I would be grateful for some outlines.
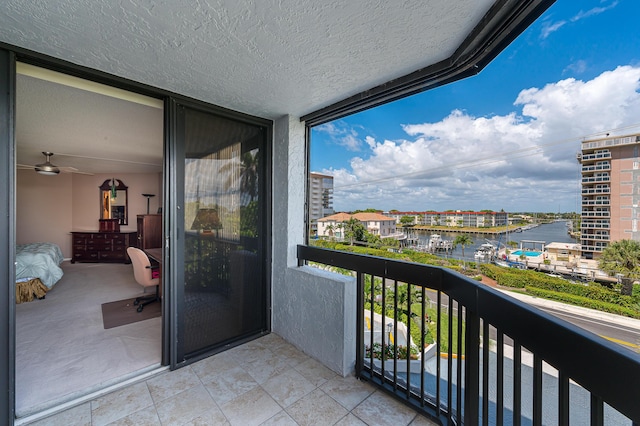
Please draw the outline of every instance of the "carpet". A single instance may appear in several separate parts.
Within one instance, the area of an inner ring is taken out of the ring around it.
[[[137,307],[133,305],[135,297],[118,301],[110,302],[102,304],[102,313],[104,329],[108,329],[161,316],[161,301],[155,302],[145,306],[142,312],[137,312]]]

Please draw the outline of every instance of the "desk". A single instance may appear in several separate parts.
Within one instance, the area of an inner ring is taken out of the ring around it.
[[[150,248],[142,250],[147,254],[147,256],[151,259],[159,263],[159,271],[161,279],[159,290],[159,294],[162,298],[162,269],[163,259],[162,248]]]
[[[162,253],[163,248],[150,248],[142,250],[149,256],[149,257],[157,262],[162,266],[162,260],[163,262]]]

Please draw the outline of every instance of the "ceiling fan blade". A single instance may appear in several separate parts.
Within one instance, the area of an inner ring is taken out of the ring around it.
[[[94,174],[92,173],[80,171],[80,170],[74,167],[68,166],[58,166],[61,172],[65,173],[69,173],[80,174],[89,175],[93,176]]]

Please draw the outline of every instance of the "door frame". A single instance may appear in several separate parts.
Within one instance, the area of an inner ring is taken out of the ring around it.
[[[221,347],[214,347],[197,354],[185,358],[179,346],[179,328],[182,324],[179,318],[182,308],[182,301],[176,296],[180,294],[178,286],[184,286],[184,251],[178,250],[179,244],[169,244],[169,240],[179,238],[184,234],[184,158],[184,146],[180,138],[184,129],[179,129],[178,108],[183,107],[239,122],[264,127],[265,135],[263,160],[265,164],[264,193],[264,208],[265,216],[263,220],[264,257],[261,261],[264,275],[265,307],[265,332],[271,331],[271,293],[272,225],[272,181],[273,121],[230,110],[208,103],[176,96],[169,96],[165,103],[165,138],[165,185],[173,191],[165,191],[165,207],[169,213],[165,223],[165,233],[168,237],[165,246],[165,261],[168,266],[169,281],[166,285],[169,298],[165,302],[170,312],[169,318],[170,326],[164,330],[167,340],[174,343],[165,345],[169,358],[168,364],[172,370],[191,364],[214,354],[242,344],[264,334],[260,333],[236,340]]]
[[[226,348],[209,351],[196,358],[181,362],[176,358],[177,316],[177,299],[172,297],[179,282],[177,263],[184,256],[169,242],[176,238],[181,227],[173,213],[180,208],[177,183],[178,176],[176,130],[176,109],[178,104],[189,105],[221,116],[264,126],[267,130],[265,152],[267,164],[267,175],[265,181],[265,256],[264,261],[266,301],[266,328],[268,333],[271,328],[271,285],[272,233],[272,177],[273,121],[234,111],[93,69],[4,43],[0,43],[0,181],[0,213],[0,275],[0,345],[7,349],[0,351],[0,388],[5,390],[5,396],[0,399],[0,419],[6,419],[12,426],[15,421],[15,286],[10,284],[15,278],[15,259],[16,171],[15,108],[16,62],[22,62],[140,94],[164,100],[163,210],[165,214],[163,224],[165,247],[163,267],[162,336],[162,365],[169,365],[172,370],[202,359]],[[253,336],[234,343],[234,347],[259,336]]]

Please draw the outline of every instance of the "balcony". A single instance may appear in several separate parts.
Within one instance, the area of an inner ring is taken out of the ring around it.
[[[581,192],[583,195],[590,194],[609,194],[610,192],[610,188],[608,187],[606,188],[583,188]]]
[[[611,168],[610,164],[606,164],[602,165],[595,165],[583,166],[581,170],[582,173],[592,173],[596,171],[609,171]]]
[[[270,334],[263,337],[178,370],[165,372],[141,382],[133,384],[38,421],[38,424],[85,424],[89,425],[120,424],[158,424],[255,425],[267,422],[271,424],[296,424],[305,425],[342,422],[363,422],[374,424],[379,413],[385,413],[385,421],[400,425],[407,425],[414,421],[424,425],[435,424],[371,385],[357,380],[354,376],[341,377],[274,334]]]
[[[423,265],[298,245],[298,263],[315,262],[353,271],[357,280],[356,375],[443,424],[569,424],[569,418],[577,424],[603,424],[605,416],[610,421],[640,420],[640,406],[623,383],[640,383],[640,355],[625,349],[450,270]],[[402,344],[417,347],[416,360],[400,357]],[[412,328],[417,328],[419,338],[415,340]],[[435,343],[427,345],[429,336],[435,338]],[[385,313],[373,306],[385,305]]]
[[[610,212],[606,211],[583,211],[582,210],[581,215],[583,218],[588,217],[608,217],[610,216]]]
[[[609,182],[611,177],[607,176],[594,176],[592,177],[583,177],[582,180],[582,184],[586,183],[605,182]]]
[[[583,163],[588,161],[592,161],[604,159],[610,159],[611,157],[611,153],[609,152],[605,152],[607,153],[600,153],[586,154],[581,156],[581,159]]]
[[[611,228],[609,223],[588,223],[582,222],[580,228],[583,229],[607,229]]]
[[[609,241],[610,240],[610,236],[609,235],[605,235],[589,234],[582,233],[580,239],[584,241],[585,240]]]
[[[610,200],[582,200],[582,206],[609,206],[610,204]]]

